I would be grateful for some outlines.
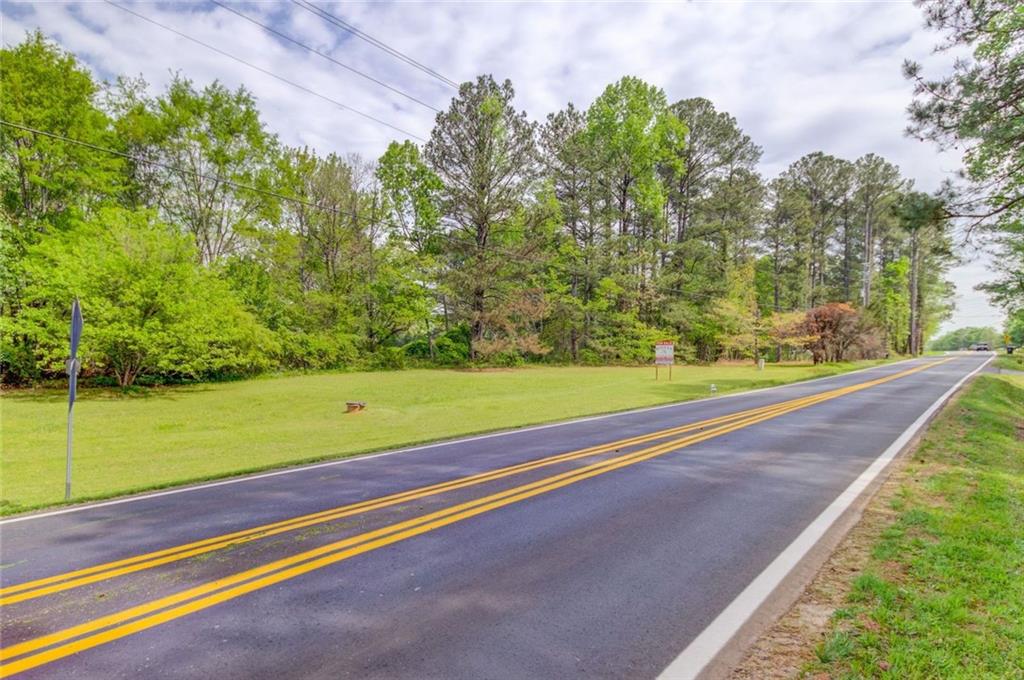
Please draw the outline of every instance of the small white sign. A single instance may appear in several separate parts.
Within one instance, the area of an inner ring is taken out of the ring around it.
[[[655,365],[674,365],[674,341],[658,341],[655,346]]]

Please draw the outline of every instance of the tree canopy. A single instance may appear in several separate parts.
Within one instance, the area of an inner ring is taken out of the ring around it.
[[[177,77],[159,94],[140,80],[99,83],[73,56],[37,33],[2,51],[0,150],[2,205],[0,360],[6,382],[23,382],[61,375],[69,302],[79,297],[87,321],[83,347],[86,379],[132,382],[215,379],[279,368],[302,369],[541,362],[648,363],[655,339],[674,338],[680,359],[703,361],[811,356],[824,361],[918,350],[949,312],[951,289],[944,274],[954,260],[946,221],[934,217],[947,206],[945,197],[917,194],[894,164],[872,153],[851,161],[815,152],[796,160],[775,179],[759,175],[760,148],[730,115],[702,97],[671,101],[662,89],[633,76],[614,81],[586,108],[570,103],[537,123],[519,108],[512,83],[484,75],[461,85],[424,145],[395,140],[377,160],[285,146],[266,125],[252,93]]]
[[[970,57],[957,59],[951,72],[938,76],[927,74],[919,63],[906,62],[903,72],[914,83],[916,96],[909,108],[911,135],[934,142],[942,148],[962,149],[967,183],[947,208],[947,216],[965,224],[969,234],[980,228],[994,251],[995,279],[978,286],[1009,314],[1008,328],[1024,320],[1024,103],[1024,13],[1018,0],[917,0],[924,11],[927,26],[943,35],[937,49],[969,51]]]

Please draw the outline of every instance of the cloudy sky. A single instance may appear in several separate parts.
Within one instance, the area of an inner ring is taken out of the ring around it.
[[[928,73],[942,73],[951,57],[931,52],[938,36],[923,30],[920,11],[909,2],[702,3],[323,2],[315,4],[451,79],[461,82],[483,72],[513,81],[519,106],[537,120],[571,102],[585,108],[610,82],[629,74],[663,87],[671,101],[701,95],[731,114],[765,151],[760,170],[769,178],[806,153],[818,150],[851,159],[872,151],[893,161],[924,190],[931,190],[960,167],[957,157],[903,136],[905,109],[912,93],[899,68],[905,58],[924,62]],[[2,2],[2,41],[10,46],[36,27],[84,60],[101,79],[140,74],[159,92],[177,71],[202,85],[217,78],[230,86],[245,85],[258,97],[266,122],[287,144],[377,156],[394,137],[428,136],[436,110],[445,107],[454,90],[287,0],[229,4],[232,8],[385,83],[426,104],[417,103],[284,40],[211,2],[125,2],[129,9],[323,96],[313,95],[103,2]],[[987,278],[985,256],[966,251],[971,260],[954,271],[959,309],[947,328],[969,325],[1001,325],[1001,317],[972,286]],[[390,124],[401,132],[343,109],[329,99]]]

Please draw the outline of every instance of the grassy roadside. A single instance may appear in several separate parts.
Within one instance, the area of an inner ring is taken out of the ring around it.
[[[1019,370],[1024,371],[1024,352],[1011,355],[1002,354],[996,357],[993,363],[993,366],[999,368],[1013,370]]]
[[[533,367],[513,370],[477,371],[414,370],[397,372],[320,374],[151,390],[130,397],[111,390],[83,390],[75,408],[74,501],[81,501],[457,436],[704,397],[713,382],[721,393],[776,385],[846,372],[881,362],[859,362],[827,365],[768,365],[763,372],[750,365],[675,366],[672,381],[655,381],[652,368]],[[63,496],[66,395],[60,390],[25,390],[5,393],[0,400],[0,515],[59,503]],[[367,410],[357,414],[343,414],[346,400],[367,401]]]
[[[845,596],[825,627],[826,633],[799,675],[816,677],[945,678],[1024,678],[1024,377],[981,375],[933,424],[901,474],[899,488],[887,497],[889,515],[847,583]],[[822,572],[845,572],[850,566],[830,564]]]

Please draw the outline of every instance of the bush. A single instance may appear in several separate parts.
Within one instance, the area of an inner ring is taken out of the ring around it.
[[[122,388],[131,385],[139,375],[161,375],[176,379],[204,379],[247,375],[273,367],[280,348],[274,337],[243,308],[225,282],[197,263],[191,239],[156,221],[151,213],[111,209],[101,211],[94,220],[76,223],[67,231],[48,235],[27,251],[21,313],[3,321],[3,337],[20,335],[32,349],[32,366],[21,369],[41,377],[62,375],[67,354],[68,314],[74,298],[81,302],[85,324],[80,351],[85,373],[113,374]],[[21,364],[27,363],[26,357],[17,357]]]
[[[280,362],[284,367],[310,370],[317,369],[340,368],[355,365],[359,360],[359,353],[357,347],[357,339],[354,335],[337,332],[311,332],[284,330],[277,334],[281,344]]]
[[[590,348],[583,348],[578,351],[578,362],[583,365],[594,366],[604,365],[606,362],[599,352]]]
[[[419,338],[410,342],[403,346],[405,352],[407,357],[412,358],[426,360],[431,360],[429,339],[425,338]]]
[[[448,335],[443,335],[435,340],[435,361],[442,365],[461,365],[468,361],[469,355],[469,347],[468,338],[463,342],[461,338],[457,337],[454,338]]]
[[[373,357],[372,368],[387,370],[400,370],[405,368],[406,364],[406,355],[404,349],[400,347],[381,347]]]
[[[601,363],[638,364],[647,364],[653,362],[653,349],[656,341],[671,337],[677,340],[674,333],[651,327],[639,321],[623,315],[619,322],[609,329],[617,332],[603,334],[592,341],[592,348],[601,358]]]
[[[431,362],[441,366],[456,366],[466,364],[469,358],[469,333],[468,328],[460,324],[434,339],[434,348],[433,359],[431,356],[429,340],[425,338],[419,338],[405,345],[404,350],[405,356]]]
[[[526,364],[526,359],[521,353],[514,351],[507,351],[493,354],[487,357],[486,361],[480,363],[490,366],[509,368],[519,367]]]

